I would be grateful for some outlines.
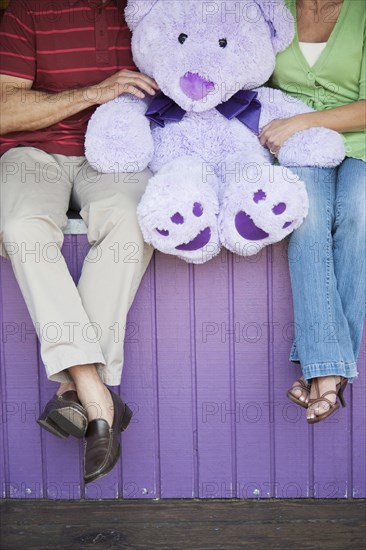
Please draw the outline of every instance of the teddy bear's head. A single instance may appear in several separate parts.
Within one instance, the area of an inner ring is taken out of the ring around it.
[[[294,20],[282,0],[201,1],[197,0],[129,0],[125,12],[126,20],[133,33],[132,49],[135,62],[140,71],[154,78],[163,92],[186,111],[202,112],[210,109],[227,100],[241,89],[251,89],[261,86],[268,80],[274,69],[276,53],[287,48],[294,36]]]

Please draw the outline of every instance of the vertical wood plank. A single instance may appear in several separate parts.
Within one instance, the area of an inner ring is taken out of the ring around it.
[[[8,261],[3,263],[2,274],[2,301],[3,323],[3,355],[5,374],[5,403],[7,430],[8,465],[7,494],[10,498],[44,498],[42,467],[41,444],[40,430],[35,421],[39,413],[37,351],[37,341],[35,332],[24,301],[17,283],[13,274],[11,265]]]
[[[293,321],[293,308],[290,281],[287,260],[287,252],[285,243],[281,243],[272,247],[273,301],[273,339],[272,343],[274,363],[273,379],[274,431],[275,453],[275,496],[281,498],[303,498],[311,496],[310,489],[312,467],[309,462],[311,450],[311,436],[306,419],[306,410],[288,400],[286,394],[293,382],[301,376],[300,365],[295,365],[289,361],[289,357],[294,330]]]
[[[268,296],[267,273],[267,252],[263,251],[259,254],[250,258],[234,257],[234,293],[236,352],[235,356],[236,366],[237,435],[238,498],[264,498],[272,496],[271,460],[269,410],[268,335]]]
[[[366,420],[365,416],[366,410],[366,328],[365,326],[358,362],[358,369],[359,375],[352,385],[352,446],[351,450],[352,472],[352,493],[348,496],[356,498],[366,498]]]
[[[231,347],[230,320],[228,304],[229,271],[227,254],[221,254],[208,263],[195,267],[196,347],[197,377],[197,433],[199,464],[199,498],[223,498],[235,496],[235,457],[232,452],[233,436],[233,424],[235,420],[235,406],[232,400],[230,373],[230,351]]]
[[[344,409],[328,419],[312,427],[314,431],[314,496],[318,498],[348,498],[351,496],[349,492],[350,488],[347,486],[349,471],[348,455],[349,437],[349,427],[350,417]]]
[[[157,253],[156,258],[156,308],[157,330],[157,347],[159,415],[161,498],[191,498],[196,496],[194,488],[194,464],[193,435],[194,431],[192,409],[196,404],[192,402],[192,367],[194,367],[194,354],[191,348],[191,335],[192,325],[191,308],[194,307],[194,297],[191,284],[193,273],[193,267],[177,259]]]
[[[156,423],[157,414],[156,407],[154,378],[156,374],[156,366],[155,289],[155,271],[153,258],[142,282],[128,316],[125,343],[125,361],[120,394],[123,399],[131,408],[134,414],[127,430],[122,435],[122,457],[120,475],[120,497],[129,498],[141,498],[150,499],[159,497],[159,477],[158,450],[156,444],[156,434],[158,427]]]

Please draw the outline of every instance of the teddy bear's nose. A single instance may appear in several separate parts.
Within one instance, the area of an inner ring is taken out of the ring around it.
[[[190,98],[194,100],[200,100],[207,96],[215,87],[214,83],[205,79],[198,74],[189,72],[187,72],[180,80],[180,86],[183,92]]]

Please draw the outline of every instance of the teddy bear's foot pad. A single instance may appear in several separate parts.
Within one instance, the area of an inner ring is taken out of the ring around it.
[[[208,226],[207,228],[201,231],[194,239],[187,243],[176,246],[176,250],[187,251],[193,251],[201,249],[206,246],[209,242],[211,238],[211,230]]]
[[[301,224],[307,213],[308,204],[305,186],[303,182],[280,167],[272,166],[268,172],[268,167],[263,167],[259,177],[252,177],[252,181],[246,180],[232,182],[223,198],[223,206],[220,212],[219,221],[220,238],[223,245],[233,252],[245,256],[249,256],[257,253],[265,246],[278,242],[284,238]]]

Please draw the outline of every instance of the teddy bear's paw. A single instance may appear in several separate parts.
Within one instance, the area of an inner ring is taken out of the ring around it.
[[[280,164],[287,166],[303,166],[326,167],[334,167],[339,165],[345,158],[345,148],[342,136],[337,132],[324,128],[312,128],[297,133],[285,142],[280,150],[278,157]]]
[[[139,172],[145,169],[153,157],[154,145],[149,120],[143,115],[144,103],[131,100],[126,94],[97,108],[89,122],[85,138],[85,155],[92,167],[99,172],[107,173],[122,172]]]
[[[280,241],[295,229],[300,226],[307,214],[308,208],[308,199],[304,183],[287,168],[267,165],[269,166],[258,166],[253,177],[230,185],[224,196],[222,208],[219,217],[219,233],[222,244],[231,251],[243,256],[250,256],[257,253],[266,246]]]
[[[174,255],[188,262],[199,264],[206,262],[219,253],[220,245],[218,234],[217,219],[219,209],[217,196],[213,188],[206,183],[202,183],[202,162],[189,158],[189,162],[178,159],[168,164],[151,179],[138,207],[137,212],[140,225],[145,241],[164,253]]]

